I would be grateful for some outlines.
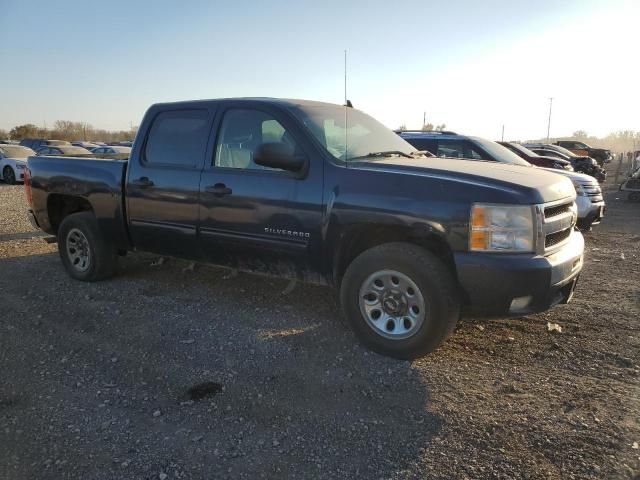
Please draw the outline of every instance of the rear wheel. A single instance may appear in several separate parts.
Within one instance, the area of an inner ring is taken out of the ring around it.
[[[3,170],[3,178],[4,182],[10,185],[12,185],[16,183],[16,177],[15,173],[11,167],[10,166],[6,166]]]
[[[456,285],[452,274],[442,261],[429,252],[416,245],[403,243],[390,243],[367,250],[355,259],[348,267],[341,285],[341,304],[354,331],[365,345],[377,352],[397,358],[410,359],[422,356],[436,349],[454,329],[459,316],[460,308]]]
[[[58,249],[63,263],[70,276],[76,279],[89,282],[101,280],[113,276],[117,262],[117,251],[111,243],[102,236],[94,215],[90,212],[78,212],[65,217],[58,230]]]

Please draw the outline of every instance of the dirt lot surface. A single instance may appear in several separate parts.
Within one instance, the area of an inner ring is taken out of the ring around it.
[[[92,285],[71,280],[63,271],[55,245],[46,244],[26,220],[22,186],[0,186],[0,479],[19,479],[390,478],[395,479],[574,478],[629,479],[640,473],[640,205],[626,203],[616,191],[609,191],[606,221],[586,237],[586,264],[573,303],[539,315],[509,320],[463,320],[450,340],[434,354],[412,363],[394,360],[365,351],[341,322],[331,290],[303,285],[284,295],[287,282],[244,275],[229,278],[228,271],[199,265],[191,272],[186,262],[174,260],[152,267],[157,257],[133,253],[123,259],[118,277]],[[547,321],[561,325],[562,333],[548,332]]]

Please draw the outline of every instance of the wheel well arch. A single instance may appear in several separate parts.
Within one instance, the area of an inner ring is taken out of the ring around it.
[[[60,194],[50,194],[47,199],[47,210],[50,224],[52,231],[56,234],[61,223],[64,218],[71,214],[84,211],[88,211],[93,213],[93,209],[90,203],[86,198],[72,195]]]
[[[443,261],[456,278],[455,264],[452,250],[447,242],[440,234],[420,228],[416,228],[408,226],[386,226],[364,225],[351,228],[342,235],[339,248],[334,255],[333,270],[333,282],[339,288],[343,276],[348,266],[358,255],[371,248],[384,244],[394,242],[405,242],[420,246],[433,254]]]
[[[16,175],[17,177],[17,171],[16,167],[8,163],[7,163],[3,165],[1,171],[0,170],[0,174],[4,179],[4,170],[8,168],[12,170],[15,176]]]

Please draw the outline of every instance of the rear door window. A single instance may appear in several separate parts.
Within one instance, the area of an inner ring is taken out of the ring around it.
[[[409,143],[415,148],[421,151],[428,151],[433,154],[436,154],[437,150],[437,141],[430,139],[416,139],[410,138],[412,139],[404,139]]]
[[[144,157],[147,164],[187,167],[195,167],[201,165],[205,155],[209,132],[208,112],[204,110],[179,110],[177,111],[168,111],[159,113],[154,119],[149,132]]]

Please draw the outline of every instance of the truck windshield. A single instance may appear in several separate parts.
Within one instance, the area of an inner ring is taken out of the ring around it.
[[[505,147],[495,142],[476,137],[470,137],[471,139],[485,150],[496,160],[500,162],[524,166],[531,166],[531,164],[514,153]]]
[[[315,137],[334,158],[344,161],[365,161],[387,156],[409,156],[418,151],[392,131],[371,117],[356,109],[330,105],[299,105],[293,110]]]

